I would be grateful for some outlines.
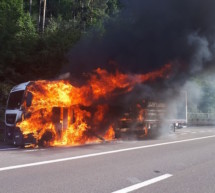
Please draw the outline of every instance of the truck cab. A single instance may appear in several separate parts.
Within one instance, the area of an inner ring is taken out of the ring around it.
[[[42,138],[36,139],[33,133],[23,134],[22,130],[16,125],[20,125],[18,123],[30,118],[32,115],[28,111],[32,104],[33,96],[31,92],[29,91],[28,86],[29,86],[35,83],[33,81],[29,81],[18,85],[12,88],[10,92],[5,113],[5,142],[15,145],[19,146],[34,145],[43,145],[48,143],[55,138],[60,138],[63,131],[67,129],[69,125],[73,123],[75,119],[73,109],[72,107],[68,107],[54,106],[52,107],[52,111],[50,113],[51,120],[48,120],[53,123],[55,130],[54,132],[50,131],[48,127],[41,137]],[[40,110],[40,118],[37,120],[43,119],[45,115],[43,115],[43,107]],[[38,133],[42,131],[37,131]]]
[[[19,128],[16,127],[16,123],[22,120],[24,115],[24,112],[25,110],[23,105],[25,101],[26,104],[31,102],[31,99],[29,99],[33,96],[25,90],[30,83],[30,81],[18,85],[12,88],[12,90],[10,92],[9,97],[7,103],[5,114],[5,126],[6,124],[5,133],[5,142],[16,145],[23,145],[23,137],[21,132]],[[26,143],[28,143],[27,140]]]

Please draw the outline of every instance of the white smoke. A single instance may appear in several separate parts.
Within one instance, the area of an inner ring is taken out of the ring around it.
[[[191,73],[193,73],[201,71],[203,69],[203,65],[208,62],[212,60],[213,58],[212,50],[211,50],[209,42],[207,38],[206,37],[202,37],[197,34],[198,33],[194,33],[188,36],[188,45],[193,46],[195,50],[194,54],[191,58],[190,69]]]

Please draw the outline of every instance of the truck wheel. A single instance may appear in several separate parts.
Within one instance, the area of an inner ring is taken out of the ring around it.
[[[41,146],[45,147],[46,145],[47,147],[47,143],[48,144],[54,139],[54,135],[51,131],[47,131],[43,134],[42,138],[38,141],[38,145]]]

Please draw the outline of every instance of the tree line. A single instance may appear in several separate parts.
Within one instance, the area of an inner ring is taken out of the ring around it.
[[[38,79],[46,79],[53,78],[67,61],[65,55],[80,39],[84,35],[86,35],[91,28],[94,27],[102,33],[104,32],[104,21],[107,20],[118,13],[121,7],[119,0],[1,0],[0,3],[0,82],[0,94],[1,92],[0,104],[5,103],[8,91],[12,85],[29,80]]]

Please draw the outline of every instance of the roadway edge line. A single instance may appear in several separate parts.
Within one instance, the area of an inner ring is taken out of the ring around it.
[[[17,169],[21,168],[30,167],[41,165],[45,165],[48,164],[61,162],[73,160],[82,159],[92,157],[117,153],[129,151],[142,149],[154,147],[167,145],[180,143],[193,141],[205,139],[211,138],[215,138],[215,135],[210,135],[212,136],[208,136],[195,138],[188,139],[175,141],[167,142],[156,144],[148,145],[144,146],[140,146],[128,148],[121,149],[109,151],[96,153],[89,154],[77,156],[72,157],[62,158],[45,161],[36,162],[25,164],[16,165],[4,167],[0,168],[0,172],[3,171]]]

